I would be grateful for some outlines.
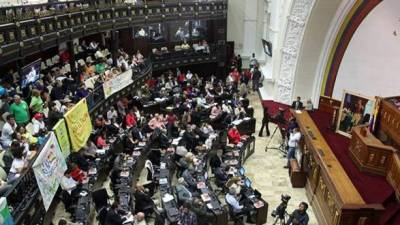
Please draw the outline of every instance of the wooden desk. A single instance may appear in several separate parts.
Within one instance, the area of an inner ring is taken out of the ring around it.
[[[374,225],[378,224],[379,216],[383,208],[381,204],[367,205],[362,198],[331,149],[319,131],[314,122],[306,111],[302,111],[302,113],[296,113],[291,110],[299,125],[301,132],[304,137],[304,143],[301,147],[303,154],[301,167],[307,175],[306,193],[309,201],[313,206],[314,211],[317,217],[319,224],[334,225]]]
[[[394,153],[396,151],[393,147],[385,145],[378,139],[374,135],[370,133],[366,127],[354,127],[352,130],[352,136],[349,148],[349,154],[353,161],[357,166],[360,171],[365,172],[386,176]],[[361,133],[364,129],[365,136]]]

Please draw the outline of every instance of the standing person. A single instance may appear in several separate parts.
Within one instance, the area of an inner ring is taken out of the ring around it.
[[[251,56],[249,68],[251,69],[256,67],[258,63],[257,59],[255,57],[255,53],[252,53],[252,58]]]
[[[30,104],[30,108],[33,113],[43,113],[43,108],[44,104],[43,100],[42,100],[40,95],[40,91],[36,89],[33,89],[32,92],[32,96]]]
[[[14,102],[10,107],[10,112],[15,118],[16,123],[19,125],[27,125],[25,124],[29,122],[29,107],[27,103],[21,99],[19,95],[15,95],[14,98]]]
[[[10,115],[7,116],[6,121],[6,122],[3,127],[1,133],[0,141],[4,149],[10,147],[12,142],[14,133],[16,130],[17,126],[14,116],[10,114]]]
[[[306,211],[307,211],[308,207],[308,204],[304,202],[302,202],[299,204],[299,208],[293,211],[293,212],[290,216],[286,224],[287,225],[308,225],[309,219],[309,217]]]
[[[260,79],[262,75],[261,74],[261,73],[256,66],[255,68],[254,66],[254,70],[252,78],[252,87],[254,92],[258,90],[259,86]]]
[[[237,62],[237,67],[239,72],[242,72],[242,59],[240,54],[239,53],[236,60]]]
[[[301,134],[298,127],[297,127],[293,129],[293,130],[290,134],[288,144],[289,150],[288,148],[287,159],[288,159],[287,164],[284,168],[289,168],[290,164],[290,160],[294,158],[295,158],[295,152],[301,138]]]
[[[268,127],[269,123],[269,117],[268,108],[265,107],[264,110],[263,116],[261,129],[260,129],[259,133],[259,137],[262,137],[262,132],[263,134],[264,126],[266,128],[267,136],[270,136],[269,125]]]

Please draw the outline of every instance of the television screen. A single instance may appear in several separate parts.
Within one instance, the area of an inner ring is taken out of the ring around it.
[[[271,57],[272,57],[272,43],[263,39],[262,38],[262,43],[264,50],[265,53]]]
[[[25,88],[26,87],[30,84],[36,82],[40,77],[40,71],[41,63],[41,59],[39,59],[22,68],[21,79],[21,88]]]

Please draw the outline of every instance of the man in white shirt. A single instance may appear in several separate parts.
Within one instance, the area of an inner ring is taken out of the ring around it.
[[[255,53],[252,53],[252,56],[250,60],[250,65],[249,66],[251,69],[257,66],[258,62],[255,56]]]
[[[32,135],[36,135],[40,133],[38,132],[44,131],[46,128],[45,124],[43,120],[43,115],[40,113],[36,113],[34,116],[33,120],[32,118],[33,130]]]
[[[12,137],[17,127],[14,116],[10,114],[10,115],[7,116],[6,120],[7,120],[2,129],[1,136],[0,140],[3,147],[3,148],[7,148],[11,146],[12,141],[13,137]]]
[[[289,149],[288,150],[287,156],[288,162],[286,167],[285,165],[285,168],[289,168],[290,164],[290,159],[296,158],[295,157],[295,152],[297,148],[301,138],[301,134],[298,127],[297,127],[293,129],[292,133],[290,133],[288,144]]]
[[[241,213],[245,206],[241,205],[236,196],[236,190],[233,188],[229,188],[229,192],[226,194],[225,198],[226,202],[232,209],[235,214]]]
[[[189,81],[192,79],[193,75],[190,70],[188,70],[186,75],[186,79]]]

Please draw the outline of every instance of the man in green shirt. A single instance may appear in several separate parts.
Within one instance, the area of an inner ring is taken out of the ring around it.
[[[99,62],[101,63],[96,64],[95,69],[96,73],[99,74],[103,74],[105,71],[105,66],[103,62]]]
[[[29,121],[29,108],[27,103],[21,99],[19,95],[15,95],[14,98],[14,102],[10,107],[10,112],[13,116],[14,115],[16,122],[19,125],[26,125]]]

